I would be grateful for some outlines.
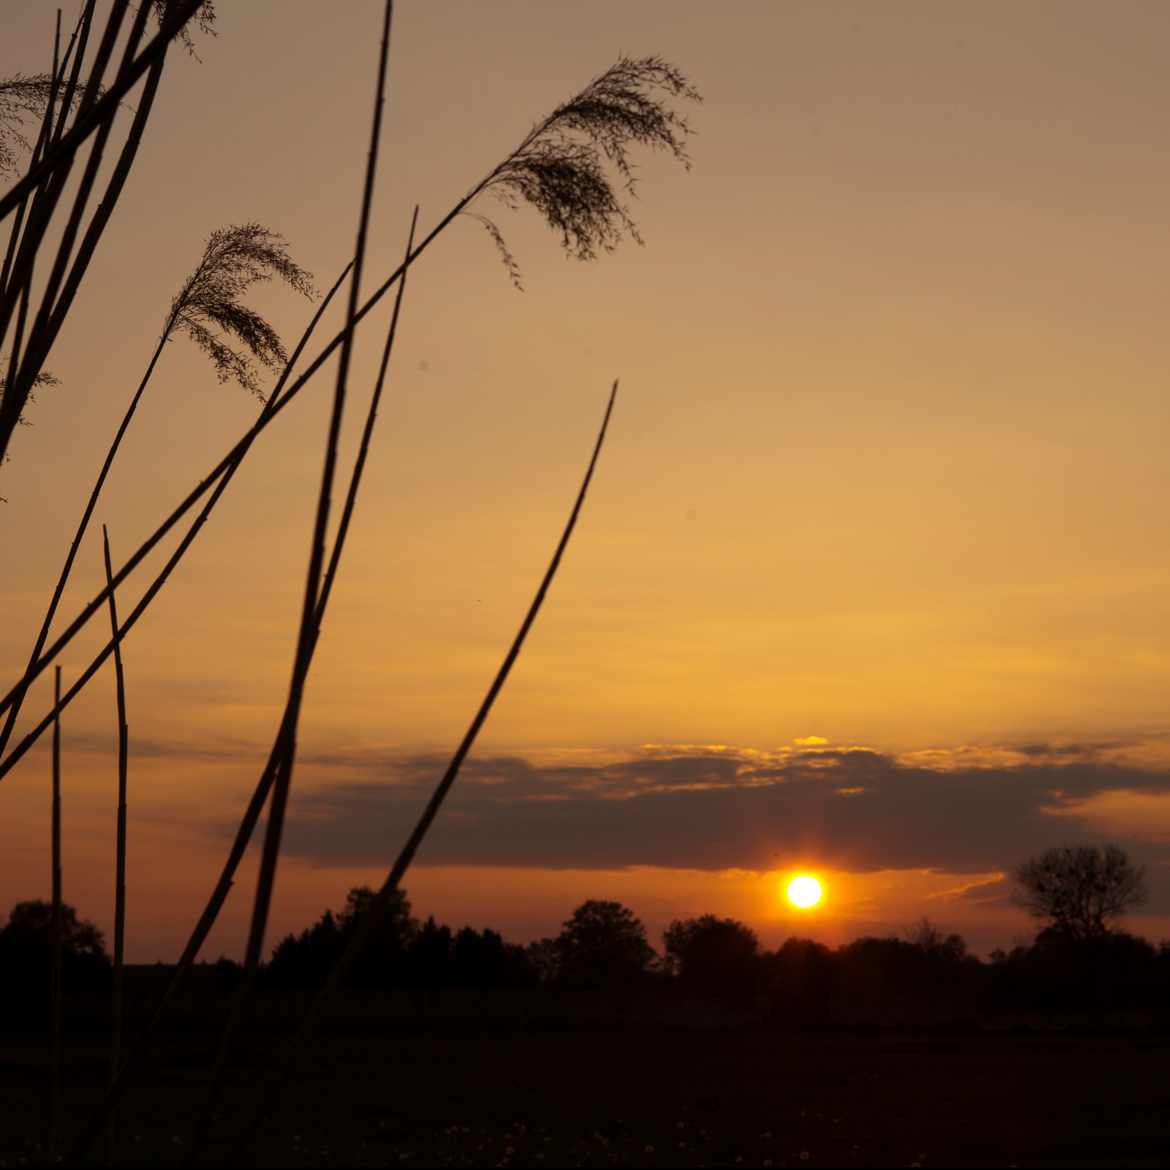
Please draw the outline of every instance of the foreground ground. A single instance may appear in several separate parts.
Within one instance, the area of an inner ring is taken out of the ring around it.
[[[450,1022],[367,1031],[333,1030],[306,1059],[260,1137],[258,1165],[770,1166],[1160,1166],[1170,1163],[1170,1037],[1140,1032],[1109,1035],[803,1035],[745,1027],[650,1027],[627,1023],[480,1027]],[[119,1162],[128,1165],[182,1164],[190,1146],[193,1116],[206,1091],[206,1066],[215,1049],[212,1035],[195,1029],[169,1035],[160,1059],[126,1102],[119,1120]],[[11,1166],[38,1162],[45,1094],[43,1036],[9,1030],[0,1049],[0,1164]],[[102,1036],[71,1038],[65,1104],[74,1121],[97,1093],[105,1073]],[[259,1060],[276,1043],[275,1035],[255,1032],[246,1037],[230,1080],[233,1097],[254,1101]],[[235,1163],[233,1110],[226,1106],[215,1139],[199,1162]]]

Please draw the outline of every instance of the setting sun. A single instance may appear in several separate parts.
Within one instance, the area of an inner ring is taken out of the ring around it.
[[[787,897],[791,903],[801,909],[809,909],[818,904],[822,896],[822,888],[818,880],[808,875],[801,875],[792,879],[787,886]]]

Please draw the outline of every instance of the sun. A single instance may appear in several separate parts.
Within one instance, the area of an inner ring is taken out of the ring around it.
[[[809,875],[801,875],[793,878],[789,883],[786,890],[788,899],[792,904],[801,909],[810,909],[820,902],[822,895],[822,888],[820,882],[815,878]]]

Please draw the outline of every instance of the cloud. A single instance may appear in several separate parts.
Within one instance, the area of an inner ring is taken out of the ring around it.
[[[1143,800],[1170,795],[1170,769],[1120,763],[1119,745],[970,749],[897,757],[860,746],[796,746],[768,752],[717,745],[653,745],[617,761],[536,763],[516,754],[470,760],[418,856],[422,863],[607,869],[634,865],[766,871],[799,862],[859,872],[887,869],[929,869],[956,874],[1004,871],[1036,851],[1071,840],[1119,839],[1089,814],[1105,795],[1113,807],[1135,793]],[[295,800],[285,837],[289,852],[324,865],[390,864],[447,762],[440,755],[330,754],[309,757],[316,766],[344,772],[344,778],[301,790]],[[1131,851],[1147,864],[1170,860],[1170,842],[1133,834]],[[968,897],[999,899],[1003,891],[973,886]]]

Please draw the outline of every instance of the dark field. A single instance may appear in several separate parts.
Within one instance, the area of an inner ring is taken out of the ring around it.
[[[306,1059],[259,1141],[259,1165],[674,1165],[871,1166],[878,1165],[1161,1166],[1170,1162],[1170,1036],[1133,1031],[1125,1034],[816,1035],[706,1022],[693,1028],[623,1022],[613,1018],[591,1022],[481,1020],[478,1026],[448,1018],[365,1030],[337,1024]],[[195,1105],[203,1100],[214,1032],[195,1029],[170,1033],[155,1067],[139,1081],[119,1116],[119,1162],[131,1165],[181,1164],[189,1146]],[[40,1161],[46,1059],[44,1039],[33,1032],[6,1035],[0,1077],[0,1159],[9,1166]],[[75,1033],[69,1044],[66,1100],[72,1115],[97,1092],[105,1073],[104,1036]],[[258,1059],[278,1040],[275,1033],[254,1031],[245,1038],[234,1065],[231,1087],[240,1100],[255,1101]],[[214,1141],[199,1162],[233,1162],[237,1107],[225,1111]]]

